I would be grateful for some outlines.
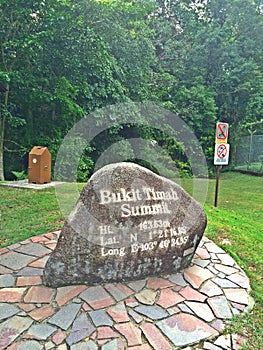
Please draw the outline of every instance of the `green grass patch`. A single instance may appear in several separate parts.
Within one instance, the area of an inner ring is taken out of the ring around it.
[[[263,314],[262,310],[263,302],[263,216],[263,196],[262,192],[263,178],[236,173],[222,173],[220,178],[218,208],[213,208],[215,180],[209,180],[209,186],[205,206],[205,210],[208,217],[208,224],[205,235],[229,253],[245,271],[250,279],[252,290],[252,295],[255,299],[255,307],[251,313],[235,318],[229,327],[232,332],[237,332],[247,336],[250,344],[245,345],[243,349],[263,349]],[[0,186],[0,209],[1,213],[0,226],[0,246],[6,246],[26,239],[32,236],[41,234],[62,228],[64,219],[57,201],[54,188],[39,191],[35,190],[9,188]],[[182,180],[182,186],[191,194],[194,185],[190,179]],[[80,191],[84,184],[79,184]]]
[[[263,195],[262,190],[263,182],[263,178],[234,173],[223,173],[220,179],[218,208],[213,207],[215,181],[211,181],[205,208],[208,218],[208,225],[206,231],[206,235],[230,254],[245,271],[249,277],[252,289],[252,295],[255,300],[255,305],[251,314],[243,314],[239,317],[235,317],[226,330],[228,332],[238,333],[247,337],[249,341],[243,347],[243,349],[263,350],[263,261]],[[231,244],[223,244],[228,241]]]
[[[59,209],[55,194],[54,188],[39,191],[35,190],[11,188],[0,186],[0,212],[1,216],[0,223],[0,245],[3,246],[9,245],[16,242],[25,240],[29,237],[43,234],[44,233],[61,228],[64,219]]]

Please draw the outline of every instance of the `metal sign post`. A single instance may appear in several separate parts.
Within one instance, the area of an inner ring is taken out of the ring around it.
[[[218,199],[219,186],[220,170],[223,164],[224,165],[228,165],[229,161],[229,152],[230,146],[227,142],[228,134],[228,124],[226,123],[218,122],[216,126],[215,145],[214,161],[214,165],[216,165],[216,185],[215,192],[214,207],[217,207]]]
[[[216,183],[215,192],[214,207],[217,207],[218,198],[219,184],[220,172],[221,166],[216,166]]]

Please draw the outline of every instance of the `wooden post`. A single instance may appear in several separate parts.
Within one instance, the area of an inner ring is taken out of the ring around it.
[[[220,174],[220,170],[221,166],[216,166],[216,185],[215,192],[214,207],[217,207],[218,199],[219,183]]]

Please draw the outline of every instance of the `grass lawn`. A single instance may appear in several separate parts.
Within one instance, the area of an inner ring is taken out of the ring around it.
[[[237,319],[230,325],[232,331],[248,336],[249,342],[244,349],[251,349],[258,350],[263,349],[263,224],[263,178],[236,173],[222,173],[220,179],[218,208],[213,208],[215,180],[210,180],[208,193],[205,205],[205,210],[208,217],[208,225],[206,231],[206,235],[230,254],[246,272],[250,278],[252,289],[252,295],[255,299],[256,303],[252,312]],[[38,235],[61,228],[64,219],[57,202],[54,188],[39,191],[31,190],[0,187],[0,247],[8,245],[25,239],[34,235]],[[188,181],[183,181],[183,185],[186,189],[191,187]]]

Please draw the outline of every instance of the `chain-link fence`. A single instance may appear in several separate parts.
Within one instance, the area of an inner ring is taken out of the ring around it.
[[[259,172],[263,172],[263,135],[256,135],[252,133],[248,136],[245,136],[241,138],[237,144],[235,154],[234,164],[236,169],[245,170],[250,170]]]

